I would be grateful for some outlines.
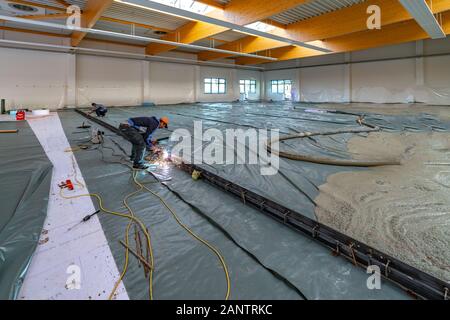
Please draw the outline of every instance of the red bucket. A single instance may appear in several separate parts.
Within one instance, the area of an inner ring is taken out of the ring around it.
[[[19,110],[16,114],[16,120],[19,121],[24,121],[26,117],[26,115],[25,111],[21,110]]]

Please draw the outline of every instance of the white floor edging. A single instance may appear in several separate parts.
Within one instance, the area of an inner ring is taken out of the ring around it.
[[[100,223],[96,216],[86,223],[80,225],[69,231],[68,230],[79,222],[87,215],[96,211],[94,205],[90,197],[70,200],[60,197],[58,184],[63,181],[74,178],[72,152],[65,152],[70,146],[57,113],[52,113],[50,117],[29,119],[28,122],[41,144],[54,167],[52,177],[47,217],[40,243],[34,255],[19,296],[22,299],[56,299],[60,300],[89,299],[95,299],[102,300],[107,299],[120,275]],[[125,300],[130,299],[122,282],[117,292],[116,299]],[[87,187],[81,191],[78,187],[74,192],[64,191],[70,196],[88,193]],[[75,165],[78,180],[85,184],[82,174],[75,159]]]

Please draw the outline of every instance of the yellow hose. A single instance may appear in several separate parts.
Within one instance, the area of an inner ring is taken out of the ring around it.
[[[145,235],[147,239],[147,244],[150,250],[152,259],[152,266],[153,264],[153,256],[151,244],[151,240],[150,235],[142,222],[138,218],[134,216],[134,213],[129,215],[114,211],[106,209],[103,205],[103,200],[100,195],[92,193],[74,196],[65,196],[62,191],[60,188],[60,196],[65,199],[76,199],[86,197],[96,198],[98,202],[100,209],[105,213],[124,218],[131,220],[127,227],[126,234],[126,240],[128,246],[128,236],[132,221],[138,224],[141,229]],[[108,298],[111,300],[116,292],[119,285],[127,271],[128,268],[129,254],[127,249],[126,253],[124,269],[119,280],[116,283],[113,290]],[[153,270],[150,270],[149,283],[150,286],[149,289],[150,300],[153,300],[152,278],[153,274]],[[136,191],[126,197],[124,200],[125,201],[142,190],[143,189]]]
[[[225,275],[227,286],[227,290],[225,300],[229,300],[231,288],[231,283],[227,266],[225,260],[219,251],[205,240],[200,237],[191,230],[184,224],[182,222],[179,218],[175,212],[162,197],[145,186],[141,184],[135,179],[136,184],[137,184],[141,187],[146,190],[153,195],[158,198],[171,213],[178,224],[190,234],[194,238],[209,248],[218,258],[223,268]]]
[[[123,200],[123,204],[128,210],[131,216],[139,222],[141,228],[146,236],[149,250],[150,251],[151,265],[154,266],[153,250],[152,250],[150,233],[149,234],[141,221],[137,219],[132,209],[128,204],[129,199],[143,190],[143,188],[137,184],[141,188],[126,196]],[[100,195],[96,194],[88,194],[77,196],[71,197],[67,197],[63,194],[61,188],[60,193],[61,197],[67,199],[72,199],[84,197],[94,197],[98,200],[100,208],[106,213],[122,216],[123,214],[117,212],[109,211],[104,208],[102,204],[103,201]],[[123,270],[110,295],[109,296],[109,300],[112,300],[119,286],[125,275],[128,270],[129,258],[129,251],[126,247],[125,256],[125,261]],[[66,149],[65,152],[72,152],[71,157],[73,169],[73,173],[74,179],[76,183],[81,189],[85,189],[85,185],[78,179],[78,174],[76,168],[75,160],[73,152],[73,149]],[[153,267],[149,272],[149,294],[150,300],[153,300]],[[133,219],[130,219],[130,221],[126,228],[125,239],[127,247],[129,246],[129,231],[132,225]],[[136,182],[135,171],[133,171],[133,178]]]
[[[150,253],[151,263],[152,267],[149,271],[149,294],[150,300],[153,300],[153,281],[154,261],[153,252],[151,244],[151,237],[142,221],[137,218],[127,201],[144,189],[159,199],[172,215],[178,224],[190,234],[195,239],[203,244],[217,256],[224,270],[227,286],[225,300],[229,300],[231,289],[231,283],[227,265],[220,251],[192,231],[181,221],[175,212],[162,197],[148,188],[137,180],[137,172],[135,169],[132,174],[135,184],[140,188],[124,198],[123,203],[130,213],[130,215],[125,214],[106,209],[103,205],[103,200],[99,194],[87,194],[68,197],[63,194],[62,189],[60,189],[60,194],[63,199],[75,199],[85,197],[97,198],[100,209],[104,212],[113,215],[129,219],[130,221],[126,229],[125,238],[125,242],[128,247],[129,243],[129,233],[132,223],[133,222],[137,223],[144,233],[147,239],[147,243]],[[129,261],[129,250],[126,248],[124,268],[110,295],[108,300],[112,300],[116,292],[128,269]],[[79,181],[77,177],[77,172],[75,166],[75,161],[73,153],[72,154],[72,160],[74,168],[74,176],[76,183],[82,188],[86,187]],[[73,152],[72,150],[66,150],[66,152]]]
[[[153,251],[151,245],[151,241],[150,234],[148,234],[148,239],[151,263],[152,268],[149,271],[149,294],[150,300],[153,300],[153,283],[152,285],[153,279],[153,268],[154,264]],[[129,252],[128,248],[126,248],[125,258],[125,262],[123,270],[120,277],[116,283],[109,297],[109,300],[112,300],[113,297],[125,275],[128,270]],[[128,203],[128,199],[129,199],[143,190],[141,186],[139,189],[132,193],[128,195],[124,198],[123,203],[130,213],[131,215],[136,216]],[[132,225],[131,219],[128,225],[127,225],[125,237],[125,242],[127,247],[129,247],[129,232]],[[135,172],[133,172],[133,177],[135,180]]]

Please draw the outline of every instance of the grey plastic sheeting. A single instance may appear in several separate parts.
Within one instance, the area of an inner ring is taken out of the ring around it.
[[[152,184],[151,188],[167,199],[188,226],[212,243],[223,253],[230,269],[233,299],[298,299],[302,297],[309,299],[409,299],[408,295],[402,290],[388,282],[383,282],[381,290],[369,290],[366,285],[368,276],[364,270],[355,267],[342,257],[334,257],[329,250],[243,204],[238,200],[201,181],[194,182],[185,172],[172,169],[173,181],[166,182],[167,188],[160,184]],[[223,299],[225,287],[224,277],[215,257],[205,248],[194,241],[181,229],[160,202],[148,194],[141,194],[132,200],[132,206],[152,232],[155,255],[155,299],[201,298],[212,299]],[[121,209],[121,199],[134,189],[128,170],[120,165],[105,165],[97,151],[83,151],[75,155],[91,192],[100,192],[104,197],[108,207]],[[117,242],[123,238],[126,221],[107,216],[101,216],[101,222],[119,267],[123,264],[123,250]],[[226,177],[242,184],[251,185],[263,193],[277,192],[277,185],[273,183],[261,187],[260,173],[249,168],[230,170]],[[131,268],[124,281],[131,299],[147,299],[147,285],[142,273],[133,260]],[[167,110],[157,109],[128,108],[124,109],[111,109],[107,120],[115,124],[131,116],[167,114]],[[73,113],[63,111],[60,115],[66,133],[73,143],[77,143],[75,128],[85,119]],[[328,170],[316,170],[308,179],[299,177],[296,183],[306,182],[311,185],[311,193],[315,192],[313,180],[317,183],[326,179],[326,175],[338,169],[332,168]],[[106,139],[108,146],[121,153],[109,139],[113,139],[129,152],[130,144],[118,137],[109,133]],[[171,116],[172,127],[186,127],[192,119],[182,121],[183,117]],[[309,201],[304,195],[302,199],[292,197],[290,204],[304,209]],[[243,184],[243,172],[254,179]],[[185,106],[170,110],[186,110],[187,114],[194,113]],[[218,127],[219,123],[211,121],[211,125]],[[153,178],[140,176],[145,181]],[[306,172],[297,166],[297,172]],[[165,135],[161,130],[158,135]]]
[[[0,122],[0,130],[19,130],[18,134],[0,134],[0,271],[0,299],[16,299],[34,252],[37,246],[47,213],[52,170],[52,165],[30,127],[26,122]]]
[[[129,200],[132,209],[148,228],[152,238],[152,244],[155,257],[154,292],[154,299],[225,299],[226,285],[224,272],[216,256],[179,226],[169,212],[156,197],[146,192],[142,192]],[[232,284],[231,289],[231,299],[303,299],[298,290],[292,287],[255,261],[253,257],[237,246],[227,235],[162,185],[153,183],[147,185],[164,198],[175,211],[183,222],[199,235],[217,248],[223,255],[229,269]],[[121,151],[111,140],[121,143],[128,153],[131,148],[130,143],[109,132],[103,149],[75,152],[77,161],[90,192],[99,193],[103,198],[106,207],[116,211],[127,212],[122,203],[123,198],[136,189],[129,169],[123,165],[104,162],[118,161],[120,157],[113,156],[110,148],[115,148],[115,154],[121,155]],[[124,248],[119,244],[119,240],[124,240],[125,231],[128,221],[117,217],[103,214],[99,217],[119,270],[124,266]],[[131,255],[129,270],[123,280],[130,299],[148,299],[148,283],[135,258]],[[77,128],[85,119],[73,112],[59,112],[66,135],[72,145],[85,141],[90,135],[89,129],[84,131]],[[156,182],[152,176],[140,174],[138,178],[142,182]],[[129,239],[134,243],[134,232]]]
[[[356,122],[357,116],[345,114],[311,113],[306,110],[314,109],[315,105],[239,103],[223,103],[221,104],[207,104],[174,106],[110,108],[108,115],[104,120],[116,126],[130,117],[151,115],[158,116],[167,116],[171,119],[170,131],[180,128],[187,129],[193,133],[193,121],[202,121],[203,129],[214,128],[221,130],[241,128],[241,129],[254,128],[279,129],[281,134],[293,134],[305,131],[313,132],[352,129],[360,129]],[[318,187],[326,182],[328,176],[337,172],[363,170],[365,168],[346,167],[317,164],[286,159],[280,159],[280,165],[279,174],[272,176],[261,176],[259,165],[220,165],[206,166],[209,170],[275,201],[281,202],[287,207],[300,212],[310,218],[315,219],[315,204],[314,200],[318,195],[319,191]],[[444,122],[432,114],[394,115],[396,116],[365,113],[365,122],[379,126],[385,131],[395,132],[406,131],[450,131],[450,122]],[[331,136],[292,140],[280,144],[280,150],[336,158],[351,158],[351,154],[347,153],[347,143],[355,134],[340,134]],[[157,131],[156,137],[163,137],[171,135],[165,130]],[[202,147],[206,147],[208,143],[204,142]]]

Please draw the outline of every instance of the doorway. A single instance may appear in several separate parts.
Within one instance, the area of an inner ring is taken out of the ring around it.
[[[284,100],[287,101],[291,101],[292,99],[292,81],[290,80],[285,80],[284,83]]]

